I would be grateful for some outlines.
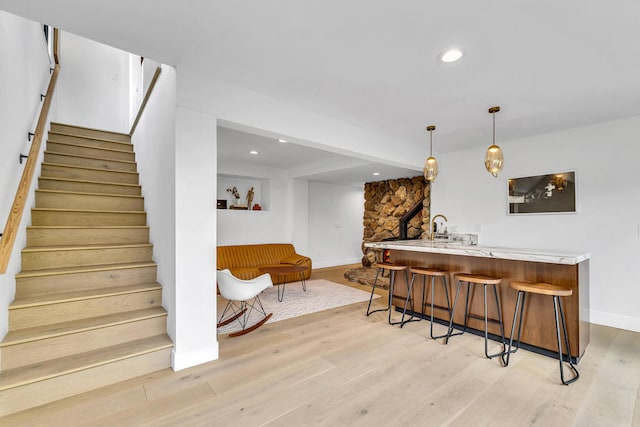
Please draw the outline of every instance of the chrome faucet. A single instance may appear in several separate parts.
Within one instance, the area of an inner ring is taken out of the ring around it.
[[[436,219],[440,217],[446,222],[448,222],[448,219],[442,214],[435,214],[437,215],[433,216],[430,222],[430,226],[429,231],[430,240],[434,240],[435,239],[435,235],[434,224]]]

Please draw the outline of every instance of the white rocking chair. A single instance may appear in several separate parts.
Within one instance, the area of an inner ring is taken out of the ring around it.
[[[232,275],[228,269],[217,271],[217,281],[220,294],[229,301],[228,302],[219,319],[217,327],[223,326],[237,320],[242,328],[240,331],[234,332],[228,335],[232,337],[243,335],[257,329],[269,320],[273,313],[267,314],[264,309],[259,298],[259,294],[264,290],[273,286],[271,278],[269,274],[264,274],[253,279],[249,280],[241,280]],[[251,314],[254,310],[264,315],[264,317],[252,326],[246,327]]]

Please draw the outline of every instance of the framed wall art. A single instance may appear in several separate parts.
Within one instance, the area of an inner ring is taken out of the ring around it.
[[[508,214],[545,214],[576,213],[576,186],[575,171],[568,171],[549,174],[515,178],[508,179]]]

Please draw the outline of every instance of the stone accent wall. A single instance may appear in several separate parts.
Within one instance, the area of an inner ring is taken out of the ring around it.
[[[401,217],[415,206],[424,195],[422,212],[417,214],[407,225],[407,238],[419,238],[426,237],[429,227],[430,209],[430,186],[422,175],[417,177],[366,183],[364,187],[364,193],[365,199],[363,225],[364,225],[363,238],[364,242],[380,241],[389,239],[398,238],[400,234],[399,225]],[[364,266],[368,266],[380,258],[378,251],[362,246],[364,255],[362,262]]]

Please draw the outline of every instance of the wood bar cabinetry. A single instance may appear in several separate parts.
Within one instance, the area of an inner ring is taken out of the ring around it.
[[[572,259],[558,258],[560,263],[506,259],[483,255],[478,256],[458,255],[451,253],[431,253],[422,246],[417,250],[412,250],[412,246],[398,247],[398,243],[386,245],[382,244],[366,244],[389,249],[391,262],[403,263],[409,266],[418,266],[443,269],[449,271],[448,282],[452,303],[457,284],[452,281],[456,272],[488,275],[503,278],[502,283],[498,287],[506,335],[510,333],[517,292],[509,287],[509,280],[552,283],[572,289],[572,296],[563,298],[572,355],[577,360],[582,356],[589,341],[589,254]],[[557,342],[552,300],[539,295],[528,295],[525,307],[522,342],[546,352],[557,352]],[[403,276],[398,274],[395,294],[401,298],[394,298],[394,306],[402,308],[407,292],[407,287]],[[482,286],[477,288],[470,301],[470,312],[479,315],[483,314],[483,303]],[[463,288],[453,322],[461,326],[464,321],[464,296],[466,296],[466,284]],[[413,295],[414,301],[420,301],[422,289],[422,278],[418,276],[414,285]],[[478,330],[484,330],[484,321],[470,318],[468,322],[469,327]],[[493,303],[493,298],[488,298],[489,317],[497,318],[496,308]],[[467,248],[447,252],[471,253],[475,250],[484,254],[495,252]],[[446,307],[444,292],[437,292],[435,303]],[[489,324],[489,332],[499,335],[499,327],[495,324]],[[447,320],[445,312],[434,313],[436,318]]]

